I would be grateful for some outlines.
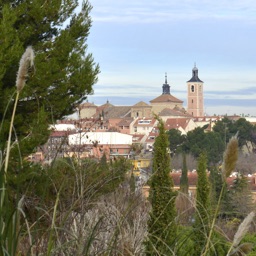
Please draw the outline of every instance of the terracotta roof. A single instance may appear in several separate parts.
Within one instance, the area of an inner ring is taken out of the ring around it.
[[[184,102],[175,97],[170,94],[163,94],[158,97],[150,101],[151,103],[164,102],[171,102],[178,103],[182,103]]]
[[[65,131],[53,131],[50,135],[50,137],[67,137],[70,133],[71,132]]]
[[[132,137],[133,135],[132,139],[133,143],[140,143],[143,138],[145,135],[143,134],[133,134]]]
[[[130,117],[131,115],[130,116],[131,111],[131,107],[129,106],[115,106],[111,105],[113,106],[109,106],[103,109],[98,109],[97,113],[93,116],[99,116],[99,114],[102,114],[102,110],[104,114],[104,118],[108,118],[106,119],[113,118],[117,118]]]
[[[148,135],[145,142],[154,142],[156,137],[158,136],[156,135]]]
[[[127,119],[122,119],[121,121],[117,123],[117,126],[129,126],[133,120],[133,118],[125,118]]]
[[[197,176],[198,176],[196,172],[188,172],[188,182],[189,186],[196,186],[197,184]],[[181,172],[172,172],[171,175],[173,179],[174,185],[176,186],[180,186],[180,184]],[[253,176],[251,177],[247,177],[249,185],[251,189],[251,190],[255,191],[256,190],[255,177]],[[234,185],[234,179],[235,181],[236,177],[228,177],[226,181],[229,187],[232,188],[233,183]]]
[[[195,172],[188,172],[188,182],[189,186],[196,186],[197,182],[197,173]],[[171,175],[173,179],[174,185],[176,186],[180,186],[180,184],[181,172],[174,172],[172,173],[171,174]]]
[[[132,106],[133,107],[152,107],[150,105],[142,101],[139,102]]]
[[[185,113],[185,110],[181,109],[181,110],[166,108],[162,110],[159,114],[159,116],[177,116],[190,117],[191,115],[187,113]]]
[[[104,109],[109,108],[115,106],[111,104],[107,101],[106,103],[102,105],[97,108],[97,112],[102,112],[102,110],[106,110]]]
[[[87,102],[80,104],[79,107],[80,109],[85,108],[93,108],[91,107],[96,108],[98,107],[95,105],[95,104]]]
[[[165,127],[168,130],[173,129],[177,129],[178,127],[182,127],[184,129],[186,128],[188,124],[191,119],[189,118],[169,118],[166,120]]]

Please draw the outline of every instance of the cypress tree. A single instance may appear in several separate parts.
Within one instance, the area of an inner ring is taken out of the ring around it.
[[[174,186],[172,178],[170,175],[171,170],[170,165],[170,155],[168,151],[169,146],[168,143],[168,136],[165,131],[163,120],[158,119],[159,123],[158,125],[159,133],[154,144],[154,151],[153,164],[152,168],[153,172],[149,182],[150,186],[149,198],[152,206],[148,223],[148,237],[146,243],[146,255],[172,255],[173,248],[177,230],[177,226],[175,222],[176,215],[175,201],[177,194],[174,190],[173,186]]]
[[[183,158],[182,173],[180,181],[180,191],[185,194],[188,194],[188,190],[189,186],[188,181],[188,173],[186,160],[186,156],[187,155],[183,154]]]
[[[49,1],[41,0],[22,1],[6,0],[0,0],[0,32],[1,36],[0,61],[0,120],[2,121],[0,137],[0,150],[4,151],[13,104],[12,97],[15,91],[15,81],[21,55],[29,44],[35,51],[35,69],[30,70],[31,74],[28,78],[26,85],[20,95],[14,123],[15,135],[11,137],[19,143],[19,153],[26,156],[32,152],[35,147],[44,143],[49,135],[48,124],[75,112],[76,108],[87,96],[93,92],[92,86],[97,80],[99,69],[91,54],[87,52],[87,39],[92,22],[89,14],[92,7],[88,1],[84,1],[79,12],[77,0],[53,0]],[[14,147],[12,153],[16,152]]]
[[[207,159],[205,154],[201,153],[199,156],[197,170],[198,179],[197,183],[196,196],[196,208],[194,228],[194,232],[195,252],[194,252],[196,256],[201,255],[206,244],[207,239],[209,231],[209,219],[208,212],[210,204],[210,188],[206,170],[207,166]]]
[[[188,178],[188,172],[187,168],[186,157],[185,153],[183,153],[183,159],[182,172],[180,180],[180,193],[178,194],[177,203],[178,213],[179,218],[179,222],[182,224],[187,224],[191,216],[191,212],[190,210],[192,207],[188,191],[189,187]]]

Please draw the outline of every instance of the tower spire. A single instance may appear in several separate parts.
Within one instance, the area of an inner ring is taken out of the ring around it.
[[[163,91],[162,95],[163,94],[170,94],[170,87],[168,83],[167,82],[167,72],[165,72],[165,82],[162,87]]]

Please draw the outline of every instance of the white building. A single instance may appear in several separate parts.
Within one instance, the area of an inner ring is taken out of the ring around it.
[[[132,145],[132,135],[124,134],[116,132],[83,132],[79,133],[68,135],[68,139],[69,145],[76,145],[83,144],[92,145],[96,142],[101,145]]]

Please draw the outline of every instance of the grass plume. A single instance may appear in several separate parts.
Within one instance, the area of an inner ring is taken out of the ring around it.
[[[240,243],[244,236],[248,231],[255,215],[255,212],[252,211],[243,221],[239,226],[239,227],[234,237],[233,242],[233,247],[236,247]]]
[[[19,92],[24,88],[28,74],[29,68],[34,66],[34,52],[32,47],[30,46],[28,46],[25,51],[20,60],[19,69],[17,75],[16,82],[17,92]]]
[[[236,165],[236,164],[238,157],[238,141],[237,136],[233,136],[230,140],[224,153],[223,159],[222,172],[224,181],[227,177],[229,177],[230,176]]]
[[[8,167],[10,152],[11,138],[14,120],[15,115],[17,106],[17,103],[19,98],[19,94],[24,87],[26,82],[26,79],[28,75],[28,69],[34,65],[34,52],[31,46],[28,46],[21,58],[18,72],[16,82],[17,92],[14,105],[11,121],[9,129],[9,133],[7,145],[5,162],[5,166],[4,170],[6,175]]]
[[[206,245],[204,251],[202,255],[205,256],[207,255],[209,247],[210,247],[210,243],[214,229],[217,217],[220,207],[221,201],[223,196],[226,179],[226,178],[230,176],[236,165],[238,157],[238,143],[237,134],[230,139],[223,156],[222,172],[223,182],[224,180],[221,190],[216,208],[211,225],[209,234]]]

